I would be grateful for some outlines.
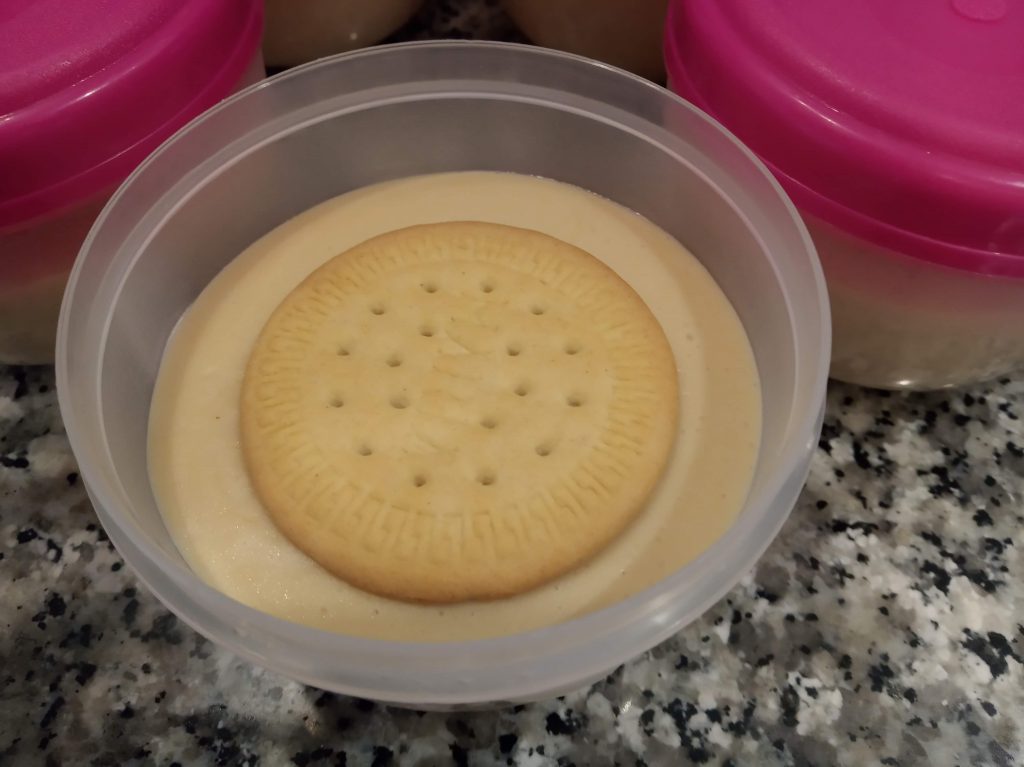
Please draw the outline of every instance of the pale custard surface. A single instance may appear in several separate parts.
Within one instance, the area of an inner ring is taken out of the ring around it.
[[[545,179],[489,171],[416,177],[368,187],[321,204],[278,227],[242,253],[215,278],[184,315],[168,345],[155,389],[149,429],[149,468],[155,496],[172,537],[188,564],[211,586],[254,608],[292,621],[357,636],[398,640],[437,641],[500,636],[549,625],[604,607],[652,585],[699,555],[727,530],[742,506],[753,474],[760,437],[760,395],[755,363],[741,324],[728,301],[700,263],[670,236],[637,214],[583,190]],[[293,546],[273,524],[249,482],[239,443],[239,396],[249,352],[263,325],[280,301],[313,270],[342,251],[379,234],[412,225],[457,220],[486,221],[537,230],[584,249],[611,267],[643,298],[664,329],[677,363],[679,387],[678,435],[668,467],[643,513],[609,546],[584,565],[541,587],[512,598],[439,607],[399,602],[360,591],[327,572]]]

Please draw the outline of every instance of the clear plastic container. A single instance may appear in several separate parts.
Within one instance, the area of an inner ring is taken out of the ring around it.
[[[999,0],[907,0],[819,0],[809,3],[732,0],[672,0],[666,25],[665,56],[671,89],[721,121],[766,162],[803,214],[820,253],[833,305],[833,377],[883,388],[933,389],[985,380],[1024,366],[1024,98],[1024,3]]]
[[[62,413],[88,492],[113,543],[147,586],[188,625],[247,659],[318,687],[409,706],[449,708],[538,699],[578,688],[671,635],[714,603],[750,568],[779,530],[803,485],[821,424],[830,338],[827,296],[815,251],[794,209],[766,169],[728,133],[699,111],[643,79],[577,57],[530,47],[496,43],[436,42],[374,48],[317,62],[256,85],[200,117],[145,162],[116,193],[90,234],[70,280],[58,332],[57,381]],[[763,444],[748,502],[730,531],[704,555],[651,588],[605,610],[549,628],[498,639],[433,644],[359,639],[295,625],[248,608],[208,587],[186,565],[164,527],[150,488],[146,460],[147,416],[164,345],[182,313],[220,269],[252,242],[296,213],[363,185],[418,174],[471,168],[537,174],[579,185],[640,212],[678,238],[703,262],[733,303],[750,337],[762,380]]]
[[[1024,275],[1016,277],[959,269],[921,259],[875,244],[807,213],[803,216],[819,253],[828,283],[833,319],[831,376],[842,380],[880,388],[924,390],[937,389],[990,379],[1024,367]]]

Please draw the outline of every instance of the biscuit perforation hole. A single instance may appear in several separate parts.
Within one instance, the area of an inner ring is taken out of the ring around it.
[[[521,397],[525,397],[530,392],[530,388],[529,384],[525,382],[520,382],[522,383],[517,384],[513,390],[514,394]]]
[[[580,343],[574,341],[570,341],[565,344],[564,349],[565,354],[570,355],[576,355],[581,351],[582,347]]]
[[[389,356],[385,361],[388,366],[393,368],[401,366],[403,361],[401,356],[397,353]]]
[[[389,402],[392,407],[399,410],[406,409],[409,405],[409,399],[403,395],[396,395],[391,398]]]
[[[356,448],[356,452],[361,456],[370,456],[373,454],[373,450],[371,446],[367,443],[362,443]]]
[[[493,417],[489,416],[485,416],[480,420],[480,424],[483,428],[488,429],[495,429],[497,425],[497,420]]]
[[[493,486],[496,481],[496,475],[493,471],[487,470],[481,470],[477,476],[478,483],[483,486]]]
[[[350,356],[352,350],[346,345],[342,345],[337,348],[336,352],[337,356],[344,357]]]
[[[520,345],[515,343],[507,344],[506,351],[507,355],[514,357],[519,356],[523,351]]]
[[[422,487],[427,484],[428,478],[423,474],[416,474],[413,478],[413,485],[416,487]]]
[[[480,288],[481,292],[489,294],[493,292],[496,287],[493,281],[489,280],[485,280],[480,283]]]
[[[419,331],[420,335],[424,337],[433,337],[436,331],[433,326],[428,324],[420,325]]]
[[[577,408],[583,405],[585,400],[583,396],[577,393],[571,393],[566,398],[566,404],[570,407]]]
[[[530,311],[533,315],[540,316],[546,313],[547,309],[544,305],[537,303],[530,306]]]
[[[376,302],[370,305],[370,310],[372,314],[378,316],[382,315],[386,313],[386,306],[381,302]]]
[[[545,457],[549,456],[553,450],[553,446],[548,442],[542,442],[535,447],[535,451],[538,456]]]
[[[333,395],[329,401],[329,407],[337,409],[343,407],[345,403],[343,399],[340,395]]]
[[[423,291],[429,294],[437,293],[438,287],[437,283],[431,281],[427,281],[420,284]]]

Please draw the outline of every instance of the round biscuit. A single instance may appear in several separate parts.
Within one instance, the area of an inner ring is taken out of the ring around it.
[[[536,587],[576,567],[606,546],[643,508],[667,462],[678,427],[678,393],[674,357],[660,325],[639,296],[605,264],[579,248],[535,231],[482,222],[454,222],[410,227],[375,237],[329,260],[286,296],[263,328],[248,359],[241,395],[241,443],[250,480],[272,520],[296,546],[335,575],[361,588],[395,599],[440,603],[509,596]]]

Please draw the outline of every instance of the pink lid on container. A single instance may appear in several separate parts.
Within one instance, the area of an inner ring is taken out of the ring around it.
[[[1024,0],[673,0],[666,29],[665,55],[671,87],[728,127],[771,167],[796,204],[803,210],[878,245],[960,269],[1024,277]]]
[[[231,92],[258,50],[262,28],[262,0],[33,0],[0,3],[0,228],[29,221],[81,201],[123,179],[152,149],[187,121]]]

